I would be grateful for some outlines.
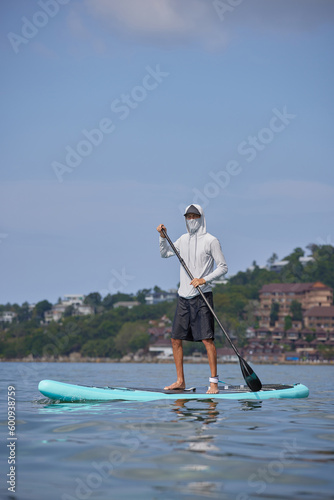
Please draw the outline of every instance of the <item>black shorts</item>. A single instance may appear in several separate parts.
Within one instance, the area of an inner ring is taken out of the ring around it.
[[[171,338],[175,339],[193,341],[198,342],[207,339],[214,339],[214,317],[200,294],[190,299],[186,299],[182,297],[178,296],[177,306],[174,318]],[[212,291],[204,294],[211,307],[213,307],[213,296]]]

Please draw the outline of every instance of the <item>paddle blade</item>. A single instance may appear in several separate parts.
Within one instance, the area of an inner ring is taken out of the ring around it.
[[[239,358],[240,365],[242,373],[247,384],[250,389],[254,392],[260,391],[262,387],[262,383],[253,370],[243,358]]]

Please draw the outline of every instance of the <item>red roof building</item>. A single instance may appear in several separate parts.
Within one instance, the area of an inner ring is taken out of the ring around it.
[[[313,328],[317,329],[321,328],[325,330],[334,330],[334,306],[324,307],[317,306],[309,309],[304,313],[304,320],[306,328]]]
[[[273,331],[275,327],[284,328],[284,321],[286,316],[291,315],[290,307],[292,302],[296,301],[300,303],[303,312],[315,307],[319,307],[322,309],[331,308],[333,301],[333,290],[329,287],[319,282],[313,283],[275,283],[263,285],[259,293],[260,299],[260,304],[258,312],[260,328],[268,328]],[[273,302],[279,304],[278,319],[274,325],[270,325],[270,315]],[[292,327],[299,329],[302,327],[302,321],[293,321]]]

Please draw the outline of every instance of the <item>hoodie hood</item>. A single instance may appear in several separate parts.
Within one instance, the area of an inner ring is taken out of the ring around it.
[[[189,222],[186,218],[186,225],[189,237],[188,251],[187,260],[188,265],[192,274],[196,275],[198,272],[197,268],[198,264],[197,259],[197,255],[198,239],[206,234],[206,222],[203,210],[200,205],[191,204],[200,212],[201,216],[199,219],[192,219],[199,222],[198,228],[193,232],[189,226]],[[186,206],[185,214],[188,209],[191,205]]]
[[[193,206],[200,212],[201,216],[199,219],[194,219],[199,221],[199,226],[197,230],[195,232],[191,233],[190,228],[189,228],[187,219],[185,219],[186,223],[187,232],[188,232],[190,236],[195,236],[193,235],[202,236],[207,233],[206,232],[206,222],[204,212],[201,206],[196,204],[191,204],[186,207],[185,212],[186,212],[191,205]]]

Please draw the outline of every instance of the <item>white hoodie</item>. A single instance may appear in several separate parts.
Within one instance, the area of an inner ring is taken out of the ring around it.
[[[196,278],[204,278],[206,283],[200,287],[204,293],[212,291],[210,282],[227,273],[228,269],[220,244],[217,238],[206,232],[206,223],[204,213],[201,206],[193,204],[201,214],[201,218],[193,220],[198,221],[198,228],[192,234],[188,224],[193,222],[186,220],[187,233],[182,235],[179,239],[175,241],[174,245],[192,274]],[[178,292],[179,296],[189,299],[199,294],[198,290],[190,284],[191,280],[181,264],[180,271],[180,286]],[[166,258],[175,255],[166,239],[160,236],[159,240],[161,257]],[[214,263],[216,263],[216,268],[214,271]]]

